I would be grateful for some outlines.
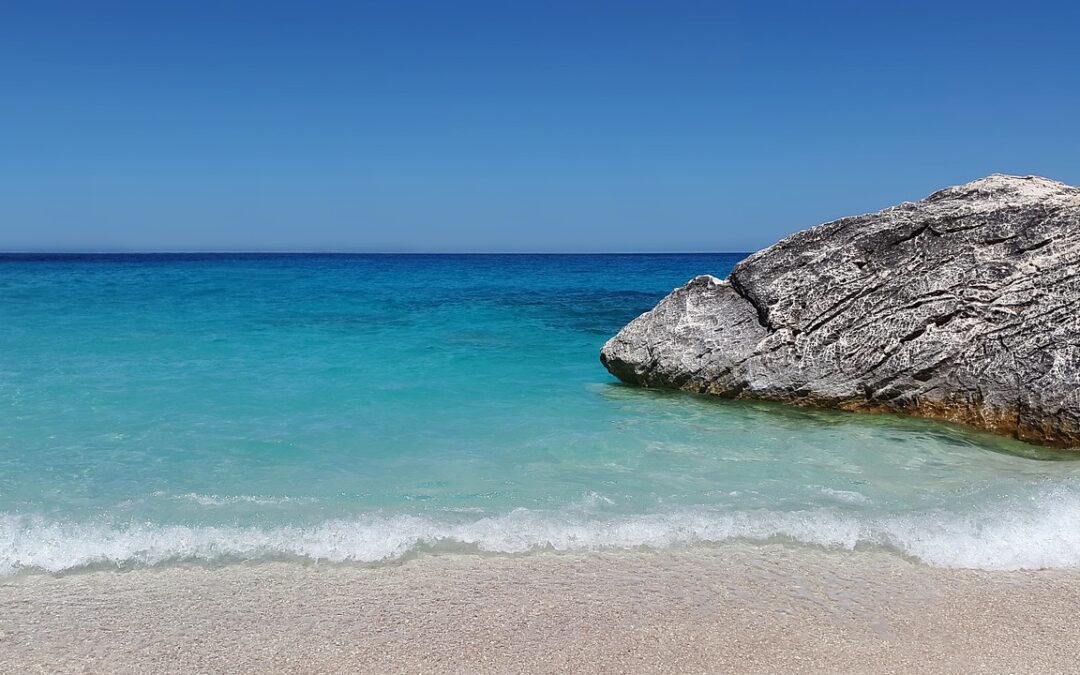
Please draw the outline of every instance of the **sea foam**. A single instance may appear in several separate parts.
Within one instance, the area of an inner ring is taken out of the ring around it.
[[[471,551],[516,554],[545,550],[568,551],[678,547],[735,541],[785,541],[844,551],[864,546],[884,547],[933,566],[1001,570],[1080,567],[1080,496],[1071,490],[1051,489],[1033,495],[1008,499],[963,513],[923,512],[877,516],[827,508],[788,512],[766,511],[724,511],[700,508],[639,515],[590,515],[578,509],[555,511],[518,509],[508,513],[454,521],[433,515],[378,515],[327,521],[313,526],[239,527],[133,524],[113,525],[56,522],[38,516],[0,515],[0,575],[32,570],[55,572],[90,566],[142,566],[173,562],[225,562],[256,559],[300,558],[315,561],[374,563],[395,560],[420,550]]]

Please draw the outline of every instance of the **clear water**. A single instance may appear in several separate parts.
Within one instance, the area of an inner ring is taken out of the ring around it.
[[[858,416],[641,390],[614,382],[598,362],[598,348],[626,322],[697,273],[725,275],[740,256],[311,256],[0,257],[0,573],[194,560],[223,561],[271,558],[384,561],[425,549],[485,551],[682,546],[738,539],[775,540],[836,548],[884,546],[932,565],[993,568],[1068,567],[1080,565],[1080,464],[1026,445],[945,425],[886,416]]]

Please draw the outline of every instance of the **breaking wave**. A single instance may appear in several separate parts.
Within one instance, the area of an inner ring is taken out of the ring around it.
[[[312,526],[251,527],[170,525],[135,523],[123,525],[59,522],[37,516],[0,514],[0,574],[7,575],[33,570],[55,572],[91,566],[146,566],[172,562],[227,562],[236,560],[299,558],[317,561],[374,563],[394,560],[420,550],[473,551],[515,554],[544,550],[571,551],[678,547],[733,541],[786,541],[839,550],[868,546],[884,547],[933,566],[1001,570],[1079,567],[1080,559],[1080,494],[1060,486],[1034,494],[1013,497],[962,513],[930,511],[885,515],[861,514],[829,507],[789,512],[763,510],[727,511],[701,508],[640,515],[591,515],[578,508],[555,511],[519,509],[500,515],[457,514],[453,516],[411,515],[378,515],[328,521]]]

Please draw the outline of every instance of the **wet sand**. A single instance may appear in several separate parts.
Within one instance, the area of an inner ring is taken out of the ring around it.
[[[1021,673],[1080,672],[1080,572],[996,572],[932,569],[883,552],[830,553],[777,546],[730,545],[712,549],[514,556],[430,555],[379,567],[277,563],[25,575],[0,581],[0,672],[183,673],[500,672],[665,673]]]

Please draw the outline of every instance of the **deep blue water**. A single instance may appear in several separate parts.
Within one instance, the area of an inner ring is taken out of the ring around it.
[[[741,255],[431,256],[213,254],[209,255],[0,255],[0,572],[175,561],[286,558],[379,561],[427,548],[488,551],[713,544],[732,539],[783,540],[825,547],[884,546],[931,564],[983,567],[1071,566],[1080,562],[1080,464],[1037,460],[1027,446],[954,427],[891,417],[829,413],[636,389],[615,382],[597,361],[600,346],[623,325],[697,273],[725,276]]]

